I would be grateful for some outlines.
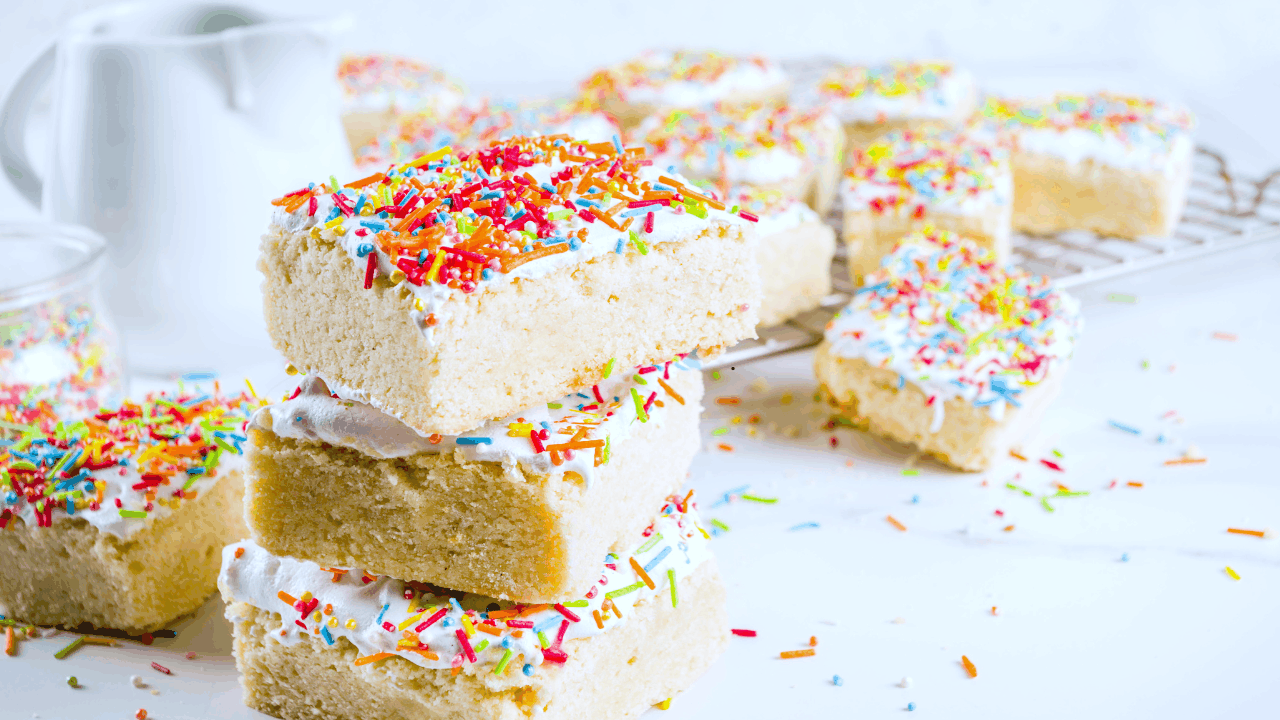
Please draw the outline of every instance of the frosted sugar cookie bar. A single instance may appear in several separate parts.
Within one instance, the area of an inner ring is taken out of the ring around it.
[[[241,470],[244,425],[256,403],[246,396],[174,395],[158,394],[136,404],[130,402],[79,421],[63,423],[51,415],[11,417],[0,429],[0,610],[7,617],[37,624],[75,627],[84,624],[139,633],[153,631],[198,608],[214,590],[221,547],[244,536]]]
[[[1013,227],[1019,231],[1045,234],[1075,229],[1128,239],[1171,234],[1182,213],[1190,181],[1193,147],[1191,135],[1195,119],[1186,109],[1148,99],[1107,93],[1088,95],[1059,95],[1047,101],[1003,101],[993,98],[983,107],[982,122],[1012,133],[1015,146],[1013,158],[1014,192]]]
[[[854,284],[860,284],[863,276],[875,270],[903,236],[928,226],[962,234],[993,253],[997,265],[1009,261],[1013,186],[1008,150],[989,137],[948,130],[894,131],[855,151],[842,187],[844,238],[848,252],[848,264]]]
[[[586,593],[559,605],[511,603],[371,574],[359,568],[336,568],[271,554],[249,541],[226,547],[219,584],[235,636],[234,650],[248,706],[287,720],[321,716],[341,720],[394,716],[405,720],[554,718],[593,720],[634,717],[690,686],[726,648],[729,635],[722,586],[702,528],[688,499],[674,496],[622,552],[597,560],[597,577]]]
[[[584,591],[596,577],[600,556],[626,542],[648,522],[653,507],[682,484],[699,443],[698,422],[702,392],[701,373],[680,362],[615,371],[599,384],[457,436],[423,436],[365,403],[335,398],[319,378],[308,378],[293,399],[260,410],[253,418],[246,487],[246,514],[253,539],[272,552],[329,565],[358,565],[373,572],[492,596],[542,602],[565,600]]]
[[[285,196],[261,247],[267,325],[277,347],[299,369],[354,390],[423,434],[457,434],[596,383],[609,367],[629,367],[663,361],[696,348],[708,355],[755,333],[760,293],[753,247],[723,204],[647,163],[640,149],[624,150],[615,142],[589,144],[558,137],[519,138],[455,155],[447,147],[392,170],[337,188],[335,179]]]
[[[926,230],[903,239],[881,268],[871,273],[851,303],[831,320],[815,357],[815,371],[825,395],[840,414],[871,433],[914,446],[953,467],[964,470],[983,470],[1030,434],[1060,386],[1081,327],[1077,302],[1042,278],[996,265],[992,255],[971,241],[949,233]]]
[[[463,103],[465,93],[462,85],[439,69],[412,58],[381,54],[343,56],[339,65],[338,78],[342,94],[342,120],[352,149],[361,148],[392,126],[400,114],[423,112],[446,113]]]

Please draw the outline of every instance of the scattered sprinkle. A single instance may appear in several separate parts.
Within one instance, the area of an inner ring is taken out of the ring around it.
[[[1108,301],[1126,303],[1136,303],[1138,298],[1134,295],[1121,293],[1109,293],[1106,298]]]
[[[907,527],[891,515],[886,515],[886,521],[890,523],[894,527],[900,531],[905,532],[907,531]]]
[[[1227,529],[1227,533],[1246,535],[1261,538],[1269,538],[1269,531],[1265,530],[1253,530],[1237,528],[1232,527]]]
[[[805,522],[793,526],[788,530],[793,531],[807,529],[816,529],[820,527],[819,523],[815,522]]]
[[[731,631],[733,635],[743,637],[757,637],[757,631],[748,629],[732,629]]]
[[[1117,429],[1136,435],[1140,435],[1141,431],[1138,429],[1128,425],[1112,420],[1108,420],[1109,425]]]
[[[1235,341],[1239,338],[1236,334],[1232,333],[1218,331],[1213,333],[1212,337],[1215,339],[1229,341]]]
[[[743,500],[766,504],[773,504],[778,502],[778,498],[769,498],[746,494],[738,496]]]
[[[962,655],[961,661],[964,668],[970,678],[976,678],[978,674],[976,667],[967,656]]]
[[[842,677],[838,675],[833,675],[832,680],[833,685],[838,686],[844,685]]]
[[[901,471],[902,476],[919,476],[919,470],[914,468],[906,468]]]
[[[1231,566],[1226,566],[1224,569],[1225,573],[1232,579],[1238,581],[1242,578]]]
[[[780,653],[780,659],[789,659],[813,656],[817,653],[813,648],[806,648],[800,650],[784,651]]]

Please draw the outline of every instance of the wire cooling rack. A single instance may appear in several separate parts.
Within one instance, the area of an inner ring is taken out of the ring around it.
[[[1135,240],[1100,237],[1086,231],[1072,231],[1050,236],[1013,235],[1013,261],[1030,271],[1051,277],[1064,288],[1144,270],[1280,236],[1280,169],[1257,181],[1234,177],[1222,155],[1205,148],[1197,148],[1186,208],[1171,237]],[[759,330],[759,339],[740,342],[720,356],[704,363],[709,368],[728,366],[815,345],[821,340],[823,329],[834,312],[849,301],[852,290],[842,241],[832,264],[833,293],[824,298],[821,306],[777,327]],[[841,228],[838,215],[826,219],[839,233]]]

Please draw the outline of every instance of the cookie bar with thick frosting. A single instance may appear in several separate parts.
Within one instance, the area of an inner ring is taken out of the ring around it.
[[[727,202],[749,213],[756,220],[744,227],[755,233],[757,245],[756,256],[760,269],[763,297],[760,309],[760,327],[767,327],[779,325],[796,316],[816,308],[831,291],[831,264],[836,248],[835,232],[806,203],[777,191],[743,187],[730,190]]]
[[[1011,134],[1015,148],[1013,155],[1014,199],[1013,224],[1016,230],[1031,233],[1048,233],[1077,229],[1128,239],[1170,235],[1181,216],[1189,185],[1194,147],[1191,135],[1196,120],[1185,108],[1144,98],[1108,93],[1086,95],[1059,95],[1047,100],[987,100],[978,122]]]
[[[82,624],[138,632],[150,632],[199,607],[215,588],[218,548],[244,536],[241,471],[245,424],[257,403],[245,395],[230,397],[202,393],[160,394],[71,422],[41,411],[6,417],[0,431],[0,614],[27,622],[74,627]]]
[[[649,115],[674,109],[700,107],[716,104],[783,103],[790,88],[788,76],[776,62],[760,56],[734,56],[712,51],[649,51],[625,62],[598,70],[582,83],[582,97],[615,117],[624,129],[631,129]]]
[[[698,418],[703,389],[701,374],[686,361],[629,369],[615,368],[607,379],[566,397],[526,409],[458,436],[422,435],[365,403],[338,397],[319,378],[307,378],[292,399],[258,410],[250,425],[249,467],[246,476],[246,515],[253,538],[269,551],[329,565],[358,565],[370,571],[492,596],[534,601],[560,601],[582,592],[594,580],[599,557],[623,543],[646,524],[651,508],[682,485],[699,443]]]
[[[608,142],[620,132],[613,120],[602,111],[591,109],[581,100],[556,99],[517,101],[478,99],[463,104],[448,112],[426,111],[404,115],[398,118],[392,127],[364,146],[356,149],[356,161],[359,168],[382,169],[391,164],[400,164],[445,147],[460,149],[482,148],[494,141],[529,135],[565,135],[591,142]]]
[[[383,54],[345,55],[339,64],[338,79],[342,94],[342,119],[352,149],[363,147],[392,125],[399,114],[425,111],[446,113],[461,105],[466,95],[461,84],[441,70],[411,58]]]
[[[902,237],[926,226],[959,233],[993,252],[997,265],[1009,261],[1013,186],[1008,149],[990,135],[950,130],[894,131],[855,151],[842,185],[843,235],[848,251],[848,264],[854,284],[880,266],[881,261]]]
[[[815,358],[815,371],[824,392],[837,411],[863,430],[909,444],[962,470],[982,470],[1030,434],[1060,385],[1082,325],[1077,301],[1056,288],[1046,278],[999,266],[990,252],[955,234],[927,229],[904,239],[877,271],[870,273],[850,304],[831,319]]]
[[[633,141],[643,144],[658,166],[670,166],[696,180],[714,182],[724,195],[731,187],[743,185],[762,190],[774,190],[805,200],[820,214],[825,214],[832,206],[842,163],[843,133],[834,116],[822,109],[803,110],[789,105],[734,104],[721,103],[708,107],[672,110],[648,116],[632,133]]]
[[[695,349],[709,355],[755,333],[760,295],[753,245],[722,203],[648,163],[641,149],[623,150],[617,141],[592,144],[550,136],[516,139],[457,154],[445,147],[403,166],[339,187],[334,179],[284,196],[261,247],[267,325],[278,349],[301,371],[362,392],[369,401],[424,434],[457,434],[598,382],[608,368],[660,362]]]
[[[226,547],[219,584],[234,631],[236,658],[249,706],[282,718],[310,718],[319,713],[334,719],[379,717],[426,718],[629,718],[688,687],[726,649],[728,636],[723,589],[690,496],[670,496],[619,553],[596,558],[594,581],[578,596],[559,604],[512,603],[375,574],[363,568],[331,567],[269,553],[249,540]]]
[[[819,80],[816,90],[816,101],[831,109],[844,125],[848,150],[847,157],[851,159],[854,151],[892,130],[911,130],[938,129],[961,126],[975,109],[978,95],[975,80],[969,72],[940,61],[894,61],[875,65],[836,65]]]

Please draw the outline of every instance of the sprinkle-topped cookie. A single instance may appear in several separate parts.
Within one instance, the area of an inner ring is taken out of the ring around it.
[[[489,283],[508,282],[515,277],[532,278],[610,252],[647,254],[650,245],[697,235],[712,221],[730,222],[722,203],[653,167],[641,148],[623,149],[620,142],[585,143],[560,136],[514,138],[482,149],[461,152],[445,147],[391,170],[340,186],[333,177],[327,183],[313,184],[273,201],[279,208],[273,224],[286,232],[309,231],[313,236],[338,243],[360,266],[366,290],[377,276],[386,276],[415,295],[414,319],[425,334],[441,319],[434,313],[455,293],[472,293]]]
[[[976,90],[972,76],[968,72],[954,68],[950,63],[933,61],[921,62],[894,61],[881,65],[840,65],[831,69],[818,83],[817,92],[820,101],[828,105],[844,122],[882,122],[895,119],[960,119],[971,111]]]
[[[824,110],[800,110],[789,106],[733,105],[718,104],[706,109],[676,110],[651,116],[642,123],[635,133],[636,140],[643,143],[658,165],[673,164],[695,177],[713,179],[726,186],[739,184],[766,185],[790,181],[812,172],[821,159],[835,154],[837,133],[836,119]]]
[[[395,127],[367,145],[357,150],[357,164],[364,167],[383,166],[405,162],[450,145],[458,150],[482,148],[494,141],[520,136],[549,135],[565,135],[589,142],[607,142],[620,131],[603,112],[589,110],[583,102],[564,100],[504,101],[487,99],[461,106],[451,112],[442,114],[429,111],[405,115],[398,120]]]
[[[918,131],[903,130],[890,132],[865,148],[856,149],[846,176],[843,192],[845,211],[869,209],[876,213],[894,212],[898,207],[907,206],[920,218],[929,210],[953,214],[976,214],[984,212],[993,204],[1008,204],[1011,200],[1012,184],[1007,150],[995,142],[970,133],[951,131]]]
[[[626,62],[597,71],[583,83],[583,94],[589,100],[597,102],[615,101],[654,105],[661,107],[692,107],[732,99],[738,96],[753,96],[784,88],[787,82],[787,76],[775,62],[759,56],[739,57],[708,51],[654,52],[650,51]]]
[[[148,524],[149,519],[175,510],[185,501],[192,500],[213,485],[220,473],[239,466],[246,423],[257,402],[243,394],[233,397],[197,392],[174,395],[163,393],[148,395],[142,403],[128,403],[77,422],[64,422],[47,412],[30,412],[0,425],[0,530],[16,515],[30,525],[47,527],[61,517],[82,517],[102,531],[125,538]]]
[[[905,237],[878,270],[868,275],[852,302],[830,321],[825,333],[835,355],[863,359],[873,366],[897,371],[901,383],[910,382],[921,388],[935,408],[934,433],[942,424],[942,407],[948,399],[959,396],[979,406],[988,406],[994,418],[1001,419],[1007,402],[1017,408],[1023,388],[1041,382],[1054,367],[1070,357],[1081,326],[1077,301],[1054,287],[1047,278],[996,265],[990,252],[955,234],[930,229]]]
[[[342,89],[344,105],[348,111],[373,111],[393,108],[403,112],[426,110],[448,111],[460,104],[465,94],[462,86],[442,71],[414,59],[384,54],[346,55],[341,60],[338,71],[338,79]]]
[[[605,556],[598,581],[579,600],[551,605],[531,605],[496,601],[424,584],[371,575],[358,569],[320,567],[314,563],[275,556],[247,540],[225,548],[220,586],[228,602],[241,602],[282,615],[281,628],[268,636],[286,645],[301,641],[304,635],[318,635],[330,647],[344,637],[360,651],[356,666],[398,656],[427,669],[465,668],[500,675],[515,667],[532,676],[543,663],[562,664],[571,659],[564,641],[598,635],[626,622],[640,602],[680,603],[677,584],[709,558],[708,533],[701,527],[690,495],[670,497],[639,539],[622,555]]]
[[[1012,131],[1019,150],[1056,155],[1073,162],[1088,158],[1123,167],[1170,167],[1170,156],[1189,153],[1191,148],[1190,133],[1195,125],[1195,117],[1184,108],[1145,98],[1103,92],[1089,95],[1060,94],[1046,101],[1020,101],[989,98],[981,110],[981,123],[1006,131]]]
[[[492,421],[459,436],[423,435],[370,405],[353,392],[327,386],[319,377],[309,377],[284,402],[261,409],[253,416],[250,426],[268,429],[279,437],[351,448],[374,458],[396,458],[422,453],[458,452],[469,462],[517,463],[526,470],[546,475],[558,471],[575,476],[591,488],[599,467],[609,463],[614,443],[626,440],[639,423],[662,422],[669,404],[685,405],[685,399],[669,383],[674,373],[697,372],[697,361],[681,356],[671,362],[623,370],[612,370],[607,378],[584,390],[502,420]]]

